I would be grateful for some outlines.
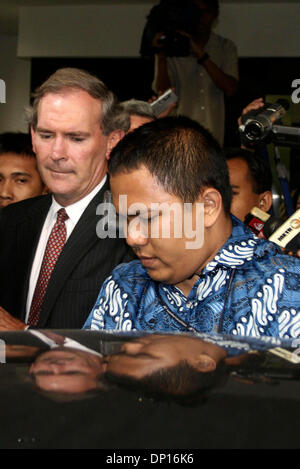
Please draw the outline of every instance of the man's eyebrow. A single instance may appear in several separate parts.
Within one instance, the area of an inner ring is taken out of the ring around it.
[[[24,176],[28,177],[32,177],[33,176],[29,173],[23,172],[14,172],[10,174],[12,175],[11,176],[15,177]]]
[[[37,127],[36,130],[36,132],[43,132],[48,133],[52,133],[54,132],[50,130],[45,128],[39,127]]]
[[[120,352],[113,354],[110,355],[113,357],[124,357],[132,359],[142,358],[151,359],[156,359],[158,358],[154,356],[146,353],[143,353],[131,354],[124,351],[125,352],[120,351]]]
[[[67,131],[69,132],[64,132],[64,135],[79,136],[89,136],[90,134],[89,132],[81,131]],[[55,133],[55,132],[49,129],[43,128],[41,127],[37,127],[36,132],[43,133]]]
[[[159,209],[150,207],[145,210],[136,210],[134,214],[133,212],[132,214],[128,212],[127,216],[140,216],[145,217],[145,216],[149,217],[160,214],[161,213],[161,209]],[[137,212],[139,213],[136,213]]]

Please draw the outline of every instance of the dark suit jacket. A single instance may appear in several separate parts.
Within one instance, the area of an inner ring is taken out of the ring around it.
[[[96,214],[96,208],[103,200],[104,193],[108,188],[108,181],[90,203],[78,222],[66,243],[54,269],[48,286],[37,327],[41,328],[74,329],[82,327],[95,302],[102,283],[117,264],[133,259],[133,252],[126,244],[125,239],[98,239],[96,232],[96,226],[100,219]],[[2,209],[0,213],[0,305],[13,315],[24,321],[25,317],[27,295],[31,268],[42,227],[52,201],[52,195],[46,195],[35,198],[25,200]]]

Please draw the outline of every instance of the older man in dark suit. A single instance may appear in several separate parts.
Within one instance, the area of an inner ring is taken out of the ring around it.
[[[97,206],[102,202],[109,187],[107,176],[107,162],[111,148],[119,141],[127,130],[128,119],[119,112],[115,97],[99,79],[81,70],[68,68],[59,70],[36,90],[33,103],[31,125],[32,141],[40,173],[51,194],[13,204],[1,211],[0,228],[0,330],[23,329],[29,326],[41,328],[81,328],[95,301],[102,282],[116,265],[131,259],[132,254],[123,239],[109,238],[100,239],[95,230],[99,218],[96,214]]]

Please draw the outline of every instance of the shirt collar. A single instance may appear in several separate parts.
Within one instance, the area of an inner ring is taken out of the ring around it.
[[[275,253],[280,252],[279,248],[266,240],[258,238],[245,224],[232,215],[232,233],[226,242],[218,252],[212,261],[208,263],[204,270],[207,271],[213,271],[219,264],[227,269],[230,268],[235,269],[244,266],[247,261],[252,261],[254,255],[258,258],[262,258],[265,254],[267,252],[273,251]]]
[[[65,208],[70,220],[72,221],[74,225],[76,224],[84,211],[90,202],[94,197],[98,193],[105,183],[107,178],[107,174],[99,184],[86,196],[73,204],[66,207]],[[59,209],[64,208],[57,202],[53,195],[52,200],[51,211],[54,218]]]

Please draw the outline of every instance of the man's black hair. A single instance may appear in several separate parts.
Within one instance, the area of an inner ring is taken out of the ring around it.
[[[200,403],[205,399],[210,391],[215,388],[224,385],[228,377],[227,368],[224,361],[219,362],[215,370],[211,372],[201,372],[183,360],[173,367],[162,368],[139,379],[125,375],[106,372],[105,377],[108,383],[115,384],[129,390],[160,401],[169,401],[176,402],[183,405],[192,405]]]
[[[225,150],[225,154],[226,160],[234,159],[239,158],[245,161],[248,166],[250,179],[251,181],[253,190],[255,194],[261,194],[266,191],[272,191],[272,172],[269,164],[263,156],[256,152],[255,152],[240,148],[230,148]]]
[[[178,197],[185,203],[194,203],[200,194],[208,187],[213,187],[221,194],[225,213],[230,213],[231,198],[232,196],[227,165],[220,146],[208,130],[188,117],[179,116],[159,119],[143,125],[125,136],[112,151],[109,162],[109,171],[110,175],[122,172],[130,172],[144,166],[159,183],[165,191]]]
[[[0,134],[0,154],[9,153],[13,153],[17,154],[21,156],[26,156],[35,157],[35,153],[33,152],[32,147],[31,138],[29,134],[18,132],[8,132]]]

